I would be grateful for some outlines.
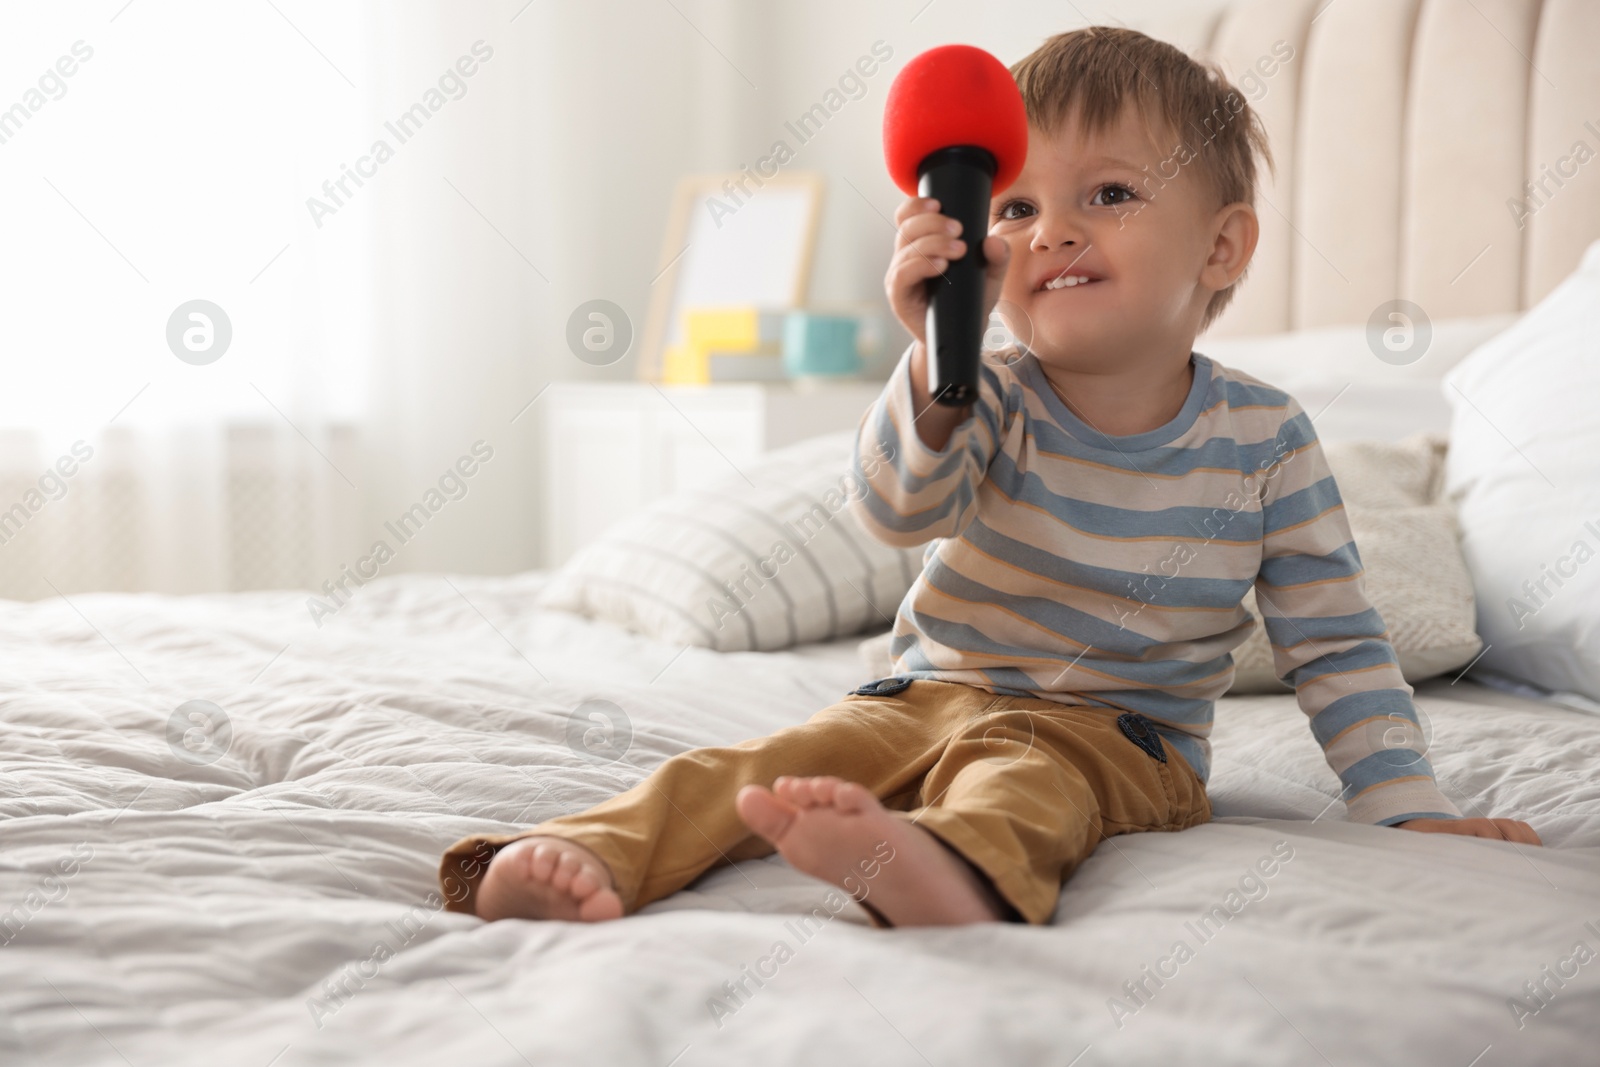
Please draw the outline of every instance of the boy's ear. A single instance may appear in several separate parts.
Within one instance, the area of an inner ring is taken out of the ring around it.
[[[1255,210],[1247,203],[1237,202],[1221,208],[1216,217],[1215,232],[1212,251],[1202,271],[1200,281],[1208,288],[1219,291],[1230,286],[1243,274],[1251,259],[1259,237],[1259,222]]]

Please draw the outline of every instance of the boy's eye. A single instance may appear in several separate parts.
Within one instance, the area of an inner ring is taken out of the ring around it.
[[[1004,219],[1009,220],[1026,217],[1026,213],[1031,213],[1031,206],[1021,201],[1013,200],[1005,203],[995,212],[994,217],[998,220]]]
[[[1124,203],[1135,198],[1134,192],[1127,186],[1120,183],[1111,183],[1100,188],[1092,202],[1101,204],[1101,194],[1118,193],[1123,194],[1123,198],[1111,201],[1103,206],[1113,206]]]

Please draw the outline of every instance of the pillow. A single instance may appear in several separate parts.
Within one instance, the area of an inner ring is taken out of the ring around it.
[[[1341,493],[1364,569],[1363,588],[1386,624],[1404,677],[1411,684],[1469,663],[1483,645],[1474,630],[1474,587],[1459,549],[1457,529],[1451,507],[1442,500],[1444,437],[1418,433],[1397,444],[1373,441],[1328,441],[1322,446]],[[1260,624],[1233,653],[1236,671],[1230,694],[1293,692],[1276,677],[1271,646]],[[888,634],[863,642],[859,651],[874,678],[891,674]],[[1261,613],[1252,588],[1242,603],[1259,621]]]
[[[1456,506],[1463,533],[1462,549],[1478,595],[1478,629],[1488,646],[1479,665],[1549,690],[1578,693],[1592,700],[1600,699],[1600,524],[1600,254],[1600,241],[1589,246],[1578,268],[1513,327],[1471,353],[1444,381],[1443,394],[1454,406],[1450,453],[1446,466],[1446,493]]]
[[[1430,339],[1421,356],[1409,363],[1391,364],[1377,358],[1370,346],[1366,326],[1339,326],[1260,336],[1200,338],[1194,347],[1226,366],[1243,371],[1288,392],[1314,417],[1321,440],[1401,440],[1418,432],[1448,434],[1452,410],[1438,390],[1441,378],[1473,349],[1514,322],[1517,316],[1510,313],[1479,317],[1442,320],[1430,324]]]
[[[862,491],[851,470],[856,431],[846,431],[810,439],[772,453],[709,489],[680,491],[619,522],[557,570],[536,599],[540,606],[575,612],[671,642],[728,651],[768,651],[850,635],[891,621],[921,566],[921,549],[893,549],[867,536],[848,512],[847,501]]]

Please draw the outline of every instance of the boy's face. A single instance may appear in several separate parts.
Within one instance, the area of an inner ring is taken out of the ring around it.
[[[1016,182],[990,202],[990,233],[1006,240],[1011,256],[1002,288],[1000,311],[1009,328],[1048,366],[1091,373],[1124,370],[1187,357],[1208,299],[1241,272],[1254,245],[1254,213],[1248,211],[1249,246],[1234,271],[1239,250],[1217,236],[1238,231],[1236,224],[1223,225],[1230,210],[1217,208],[1196,163],[1178,166],[1186,156],[1152,143],[1136,111],[1129,105],[1111,128],[1094,137],[1086,136],[1075,113],[1052,135],[1030,126],[1028,158]],[[1074,276],[1093,280],[1060,285]]]

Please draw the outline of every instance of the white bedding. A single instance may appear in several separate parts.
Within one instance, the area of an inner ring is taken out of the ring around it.
[[[1211,792],[1219,821],[1184,832],[1113,837],[1066,884],[1054,926],[875,931],[847,911],[802,943],[786,922],[824,900],[826,887],[768,859],[722,869],[635,919],[596,926],[480,921],[428,908],[440,849],[467,832],[499,830],[590,805],[634,782],[666,755],[799,722],[864,679],[852,640],[765,655],[682,650],[527,605],[543,575],[503,579],[396,578],[373,582],[319,631],[294,593],[180,599],[100,594],[0,610],[0,924],[0,1063],[296,1065],[357,1063],[847,1064],[1514,1064],[1594,1062],[1600,1030],[1600,958],[1588,959],[1520,1029],[1509,1002],[1572,956],[1576,942],[1600,952],[1600,719],[1441,680],[1418,688],[1443,786],[1466,812],[1528,819],[1545,838],[1545,849],[1344,823],[1334,778],[1290,696],[1230,697],[1219,705]],[[632,719],[632,745],[621,764],[594,763],[567,747],[569,713],[590,699],[612,700]],[[173,709],[195,698],[222,706],[234,730],[228,754],[206,766],[180,761],[166,738]],[[708,1002],[785,940],[793,951],[762,986],[715,1018]],[[1293,857],[1254,883],[1204,944],[1191,928],[1275,848]],[[1123,992],[1147,964],[1171,975],[1141,1007]],[[1183,938],[1193,957],[1159,964]],[[65,859],[75,874],[46,878]]]

